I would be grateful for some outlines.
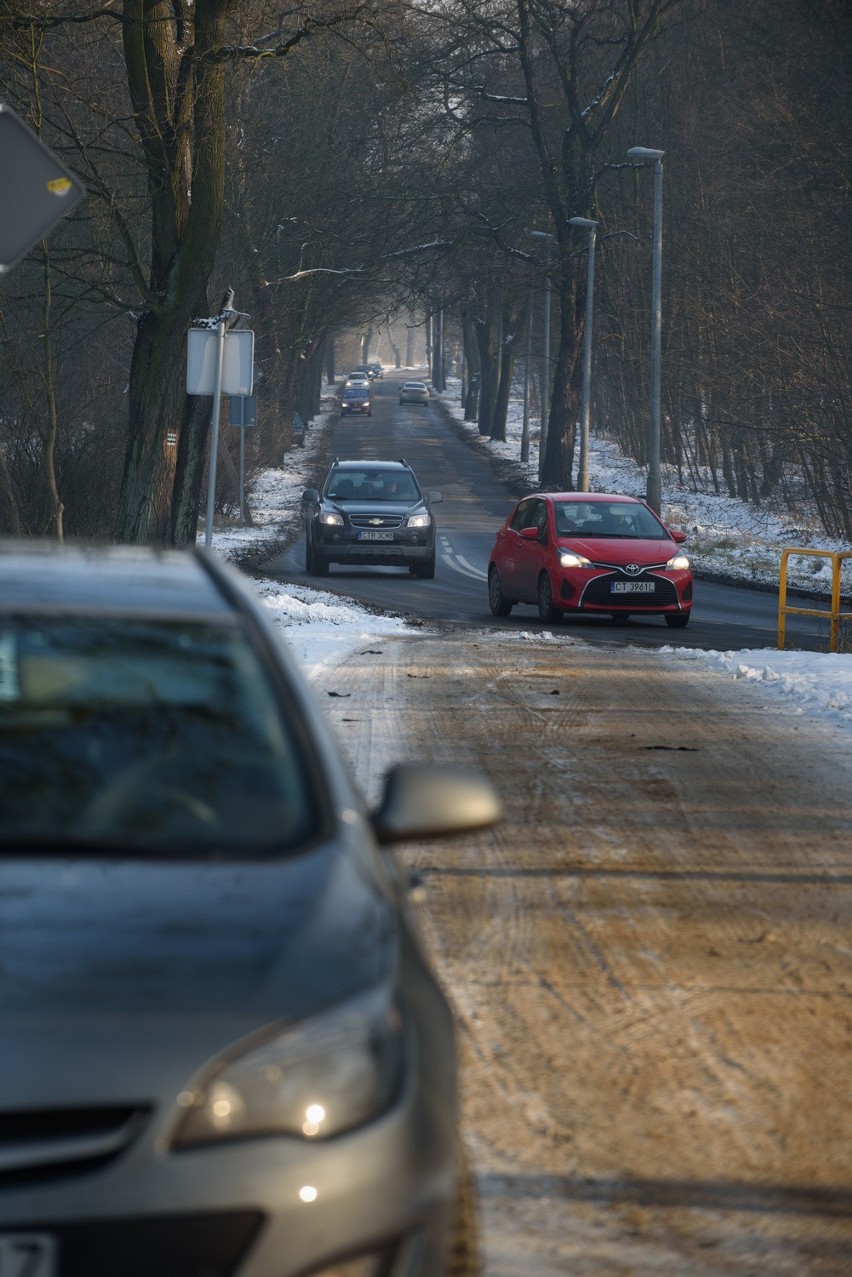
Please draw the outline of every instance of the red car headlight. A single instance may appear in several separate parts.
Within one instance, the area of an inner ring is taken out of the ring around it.
[[[689,568],[690,562],[687,556],[679,552],[666,563],[666,570],[685,570]]]
[[[583,568],[590,569],[594,568],[594,564],[585,557],[573,552],[563,550],[559,552],[559,561],[561,566],[565,568]]]

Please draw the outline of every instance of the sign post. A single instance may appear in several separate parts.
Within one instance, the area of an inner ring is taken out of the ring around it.
[[[240,429],[239,492],[240,507],[239,520],[239,526],[243,527],[245,523],[244,481],[245,471],[245,428],[249,426],[255,426],[257,422],[257,406],[256,396],[232,396],[230,400],[230,420],[232,425],[238,425]]]
[[[221,401],[223,394],[235,397],[250,396],[253,386],[254,332],[246,329],[227,330],[226,318],[218,317],[214,320],[204,321],[206,326],[188,330],[187,363],[187,393],[193,395],[213,395],[213,402],[205,529],[205,548],[209,548],[212,542]]]

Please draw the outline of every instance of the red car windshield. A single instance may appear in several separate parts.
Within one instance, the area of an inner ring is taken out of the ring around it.
[[[556,531],[558,536],[572,536],[647,539],[668,539],[668,532],[645,505],[629,502],[555,502]]]

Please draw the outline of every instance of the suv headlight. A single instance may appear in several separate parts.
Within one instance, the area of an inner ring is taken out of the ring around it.
[[[323,511],[319,517],[319,522],[325,525],[344,526],[344,521],[342,515],[334,512],[329,512]]]
[[[594,564],[584,556],[568,551],[562,550],[559,554],[560,565],[565,568],[593,568]]]
[[[410,516],[407,521],[408,528],[417,528],[428,527],[430,523],[430,515],[427,513],[421,513]]]
[[[399,1090],[404,1057],[404,1030],[401,1012],[386,992],[370,994],[312,1019],[276,1032],[266,1040],[214,1065],[202,1079],[180,1095],[177,1104],[185,1110],[172,1140],[177,1149],[223,1140],[275,1134],[312,1138],[330,1137],[363,1124],[382,1113]]]
[[[666,569],[673,570],[684,570],[689,568],[690,562],[687,556],[682,553],[678,553],[671,558],[666,564]]]

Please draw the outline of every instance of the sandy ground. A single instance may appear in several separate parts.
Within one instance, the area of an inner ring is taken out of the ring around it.
[[[852,764],[842,737],[736,681],[623,649],[589,649],[557,629],[556,637],[455,633],[374,642],[317,680],[317,689],[364,789],[375,797],[379,775],[396,759],[426,757],[477,765],[493,778],[506,802],[506,821],[495,830],[462,841],[405,848],[399,854],[426,879],[423,933],[457,1013],[462,1051],[465,1129],[480,1193],[487,1277],[762,1274],[780,1276],[852,1274]]]

